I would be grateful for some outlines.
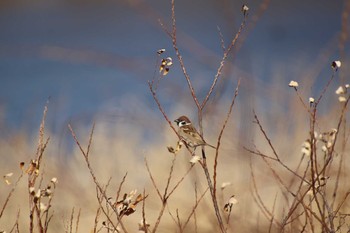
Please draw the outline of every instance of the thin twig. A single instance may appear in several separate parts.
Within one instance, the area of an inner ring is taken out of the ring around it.
[[[2,216],[8,203],[11,198],[11,197],[15,190],[18,185],[18,184],[23,176],[24,172],[23,174],[23,171],[21,171],[21,175],[20,175],[10,191],[5,201],[5,202],[2,207],[0,214],[0,220]]]
[[[226,232],[224,224],[221,216],[220,211],[216,197],[215,195],[214,197],[214,190],[213,185],[211,179],[211,175],[210,177],[209,171],[207,166],[205,153],[203,147],[202,149],[202,154],[203,160],[201,164],[207,180],[208,186],[209,187],[212,199],[212,201],[215,213],[221,232],[224,233]]]
[[[152,177],[152,173],[151,172],[146,158],[144,158],[145,165],[147,169],[148,173],[154,187],[155,188],[160,199],[163,201],[163,198],[158,187],[157,186],[153,176]]]
[[[50,138],[49,136],[44,143],[45,122],[48,110],[48,106],[49,100],[48,100],[44,108],[43,115],[40,125],[39,130],[39,136],[37,149],[36,154],[36,159],[32,160],[30,166],[26,172],[28,173],[28,190],[34,187],[38,176],[37,174],[39,171],[44,152],[48,144]],[[44,227],[41,222],[40,209],[37,205],[38,203],[40,206],[40,197],[35,203],[34,196],[30,193],[28,191],[29,195],[29,232],[32,233],[34,232],[34,217],[36,213],[37,219],[37,225],[40,231],[44,233]],[[41,181],[40,180],[39,189],[41,185]],[[41,175],[41,180],[43,177]]]
[[[126,179],[128,172],[126,172],[122,179],[122,180],[119,185],[116,196],[115,202],[118,202],[120,195],[121,190],[124,183]]]
[[[277,193],[276,193],[273,204],[272,211],[272,216],[270,220],[269,228],[268,232],[271,233],[272,225],[273,225],[274,217],[275,210],[277,197]]]
[[[96,212],[94,223],[93,233],[97,233],[98,218],[99,218],[101,210],[101,207],[99,206]]]
[[[91,130],[89,138],[89,144],[88,144],[86,152],[85,152],[80,143],[73,129],[69,123],[68,127],[72,135],[82,154],[83,155],[89,171],[97,190],[100,192],[106,202],[106,204],[112,208],[118,219],[118,223],[119,223],[124,232],[128,232],[125,226],[122,221],[121,216],[119,216],[118,212],[111,202],[109,200],[104,189],[100,184],[97,179],[90,163],[89,156],[90,149],[92,142],[93,135],[95,126],[95,123],[94,123]],[[103,211],[107,218],[109,218],[108,214],[106,213],[104,209],[101,204],[101,210]],[[115,231],[116,229],[117,231],[117,226],[113,225]]]
[[[198,232],[197,217],[195,209],[193,212],[194,220],[195,229],[195,233],[199,233]],[[195,183],[195,189],[194,187],[195,191],[195,200],[197,204],[198,201],[198,196],[197,183]],[[208,189],[209,188],[205,189],[208,190]]]
[[[76,224],[75,233],[78,233],[79,222],[80,220],[81,208],[79,208],[79,210],[76,219],[77,217],[76,222]]]
[[[172,41],[173,47],[177,56],[181,68],[188,85],[190,92],[196,105],[198,109],[201,109],[200,104],[198,100],[189,75],[186,70],[182,56],[180,52],[177,44],[176,27],[175,7],[175,0],[172,0],[171,3],[172,10],[171,8],[172,14],[172,33],[171,38],[172,36]]]
[[[172,176],[174,170],[175,160],[176,162],[176,157],[174,154],[170,169],[166,185],[163,196],[163,202],[168,199],[169,195],[167,195],[168,190]]]
[[[161,20],[160,18],[158,21],[162,28],[165,33],[171,38],[172,38],[172,34],[167,28]]]
[[[102,193],[98,186],[96,186],[96,192],[97,198],[99,205],[100,209],[106,217],[108,221],[108,224],[112,225],[114,231],[120,232],[118,230],[118,229],[117,225],[115,225],[109,213],[108,206],[112,207],[112,209],[114,209],[113,207],[108,200],[108,198],[106,199],[104,191],[106,190],[102,189],[103,192]],[[117,211],[115,211],[118,217],[118,224],[119,222],[124,230],[123,225]],[[103,208],[102,201],[105,200],[106,202],[107,211]]]
[[[149,88],[152,94],[153,98],[157,104],[158,107],[163,116],[168,123],[171,128],[178,136],[180,139],[180,136],[179,136],[177,131],[170,120],[169,119],[162,106],[158,99],[155,91],[154,91],[150,81],[148,81]]]
[[[71,213],[70,220],[69,229],[69,233],[73,233],[72,229],[73,225],[74,213],[75,208],[73,206]]]
[[[270,139],[267,135],[267,134],[262,126],[262,125],[259,120],[259,119],[254,110],[253,111],[255,122],[256,123],[257,123],[266,141],[268,142],[269,146],[273,152],[274,155],[278,161],[280,160],[278,155]]]
[[[328,81],[326,85],[323,89],[319,97],[315,103],[315,108],[317,108],[317,107],[324,95],[329,86],[333,80],[335,76],[335,74],[337,71],[338,70],[334,70],[331,77]]]
[[[240,85],[240,79],[239,78],[238,83],[233,97],[228,111],[226,115],[226,118],[223,124],[217,140],[216,152],[215,154],[214,165],[213,184],[213,194],[215,199],[216,199],[216,195],[217,177],[217,167],[218,163],[219,149],[221,144],[221,140],[222,136],[227,124],[232,112],[233,107],[235,102],[235,100],[238,94],[238,92]]]
[[[282,230],[286,224],[287,225],[288,220],[293,214],[295,212],[301,201],[305,196],[306,195],[310,188],[302,194],[300,198],[298,198],[298,194],[299,194],[304,183],[305,178],[307,174],[308,169],[310,165],[310,161],[309,161],[305,170],[304,169],[303,178],[304,179],[300,180],[300,181],[296,194],[287,214],[283,221],[282,226]],[[309,184],[310,186],[308,187],[311,187],[311,184]]]
[[[16,216],[16,220],[15,223],[10,231],[10,233],[12,233],[15,229],[16,231],[16,233],[19,233],[19,220],[20,214],[20,210],[19,208]]]
[[[154,228],[153,227],[152,233],[155,233],[156,232],[158,227],[160,223],[160,221],[162,217],[166,206],[166,201],[165,203],[163,202],[162,206],[157,218]]]
[[[181,228],[182,230],[181,222],[178,210],[177,208],[176,211],[177,224],[180,230],[181,233],[182,231]]]
[[[254,200],[266,218],[269,220],[273,217],[273,215],[268,209],[258,192],[255,176],[253,169],[252,160],[250,157],[250,164],[249,162],[250,167],[252,184],[251,188],[253,188],[252,192]],[[277,226],[281,226],[281,224],[275,219],[274,218],[274,222]],[[255,197],[254,195],[255,193]]]
[[[225,47],[225,44],[223,35],[219,26],[217,26],[217,28],[220,38],[221,43],[221,47],[223,51],[224,53],[226,49]]]
[[[146,219],[145,208],[145,200],[146,198],[143,198],[142,203],[142,221],[143,227],[145,231],[145,233],[149,232],[148,231],[148,228]],[[143,191],[143,197],[145,197],[146,193],[145,195],[145,188]]]
[[[241,33],[245,25],[246,19],[246,17],[245,16],[242,22],[238,31],[228,47],[225,51],[222,58],[219,66],[217,70],[216,74],[214,78],[211,86],[205,98],[201,104],[200,107],[201,110],[203,110],[213,91],[220,76],[221,76],[222,70],[224,68],[225,62],[231,50],[235,44]]]
[[[309,114],[311,116],[313,115],[310,109],[304,101],[300,94],[299,93],[297,87],[294,87],[294,89],[300,102],[304,108]]]
[[[186,172],[175,185],[169,193],[167,197],[169,197],[171,194],[172,196],[172,194],[183,181],[186,176],[187,176],[194,166],[194,164],[191,164],[191,165],[187,171]]]
[[[258,124],[259,127],[266,141],[268,142],[269,146],[273,152],[274,155],[276,159],[273,159],[272,157],[261,154],[263,153],[256,152],[252,153],[255,154],[260,155],[263,159],[267,158],[278,162],[281,165],[290,172],[297,177],[301,179],[307,183],[309,183],[309,181],[308,181],[303,178],[298,174],[290,168],[285,164],[280,159],[270,139],[264,129],[258,117],[255,112],[256,111],[253,111],[255,120],[256,120],[255,123]],[[246,149],[251,152],[253,151],[248,149]]]
[[[195,211],[197,208],[199,204],[209,189],[209,187],[207,187],[205,191],[201,194],[201,195],[197,200],[197,196],[196,198],[196,202],[191,211],[185,222],[182,227],[182,230],[184,230],[188,224],[193,214],[194,215],[195,215]]]

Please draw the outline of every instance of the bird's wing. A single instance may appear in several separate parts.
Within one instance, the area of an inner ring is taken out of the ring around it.
[[[196,144],[201,145],[205,145],[206,143],[197,131],[192,125],[187,125],[186,127],[182,127],[183,132],[186,134],[189,139],[190,140]]]

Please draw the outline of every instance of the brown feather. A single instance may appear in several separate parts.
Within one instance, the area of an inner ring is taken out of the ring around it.
[[[205,141],[198,132],[195,127],[193,127],[191,122],[186,116],[182,116],[177,119],[174,121],[178,124],[179,128],[178,132],[181,138],[181,140],[185,142],[187,146],[191,147],[204,146],[209,146],[215,149],[215,147],[211,145],[206,143]],[[181,122],[185,122],[185,125],[180,125]]]

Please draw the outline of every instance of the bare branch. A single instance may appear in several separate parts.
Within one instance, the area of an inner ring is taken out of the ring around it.
[[[18,185],[18,184],[23,176],[24,172],[23,174],[23,171],[21,171],[21,175],[20,175],[15,183],[11,189],[5,201],[5,202],[2,207],[0,214],[0,220],[2,216],[9,201],[10,201],[11,197]]]
[[[158,99],[155,91],[154,91],[152,86],[150,82],[148,82],[150,90],[154,99],[157,104],[158,107],[160,111],[163,115],[164,118],[168,123],[171,128],[178,136],[179,138],[179,136],[176,129],[175,128],[172,123],[169,119],[163,108]]]
[[[169,193],[167,197],[167,198],[171,196],[169,195],[173,195],[172,194],[178,187],[183,181],[186,176],[187,176],[194,166],[194,164],[191,164],[191,165],[187,171],[180,179],[175,185],[171,191]]]
[[[197,208],[199,204],[209,189],[209,187],[206,188],[206,189],[201,195],[197,200],[196,198],[196,202],[191,211],[185,222],[182,227],[182,230],[184,230],[188,224],[191,218],[195,213],[195,211]]]
[[[177,56],[181,68],[186,80],[193,99],[198,109],[201,109],[200,104],[198,100],[189,75],[186,70],[182,56],[180,52],[177,44],[176,27],[175,7],[175,0],[173,0],[171,1],[172,11],[172,39],[173,47]]]
[[[224,40],[223,35],[219,26],[217,26],[217,28],[220,38],[221,43],[221,47],[223,51],[224,53],[226,49],[225,47],[225,43]]]
[[[115,201],[117,202],[119,200],[121,189],[123,185],[124,184],[128,173],[126,172],[122,179],[122,180],[119,185],[116,196],[116,200]]]
[[[216,152],[214,162],[214,166],[213,185],[213,194],[215,199],[216,199],[216,195],[217,177],[217,167],[218,163],[219,149],[221,144],[221,140],[222,136],[227,124],[232,112],[233,107],[235,102],[235,100],[238,94],[238,92],[240,85],[240,80],[242,79],[239,79],[235,92],[233,97],[228,111],[226,115],[226,118],[223,124],[217,140]]]
[[[202,103],[201,103],[199,108],[202,110],[203,110],[213,91],[220,76],[221,76],[222,70],[223,69],[227,58],[231,50],[235,44],[241,33],[245,25],[246,16],[243,20],[238,31],[228,47],[225,51],[222,58],[216,74],[213,81],[211,86],[205,98]]]
[[[163,198],[160,192],[158,187],[157,186],[153,176],[152,177],[152,173],[151,172],[146,158],[144,158],[145,164],[149,175],[153,185],[156,190],[159,197],[162,201],[163,203]]]
[[[94,123],[91,130],[89,138],[89,144],[88,142],[86,153],[79,142],[75,133],[73,129],[69,123],[68,127],[69,129],[84,158],[91,176],[95,184],[96,188],[101,194],[106,202],[107,205],[112,208],[118,219],[118,223],[119,223],[124,232],[128,232],[123,223],[121,217],[113,204],[110,202],[108,197],[107,197],[105,189],[102,186],[98,181],[98,180],[93,170],[89,160],[89,153],[92,142],[93,135],[95,124],[96,123]],[[103,211],[107,218],[109,218],[109,217],[100,203],[101,209]],[[113,226],[115,230],[117,229],[115,225],[113,225]]]
[[[175,161],[176,161],[176,157],[174,154],[170,169],[166,185],[163,196],[162,201],[163,199],[163,202],[167,200],[169,196],[168,194],[167,196],[167,193],[170,183],[174,169]]]

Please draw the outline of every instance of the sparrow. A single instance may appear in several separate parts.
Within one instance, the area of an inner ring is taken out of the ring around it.
[[[180,116],[180,117],[173,121],[178,125],[179,129],[178,128],[178,133],[181,139],[187,146],[195,149],[198,146],[208,146],[213,148],[215,149],[217,148],[213,146],[205,142],[205,141],[198,132],[192,124],[188,117],[184,116]]]

